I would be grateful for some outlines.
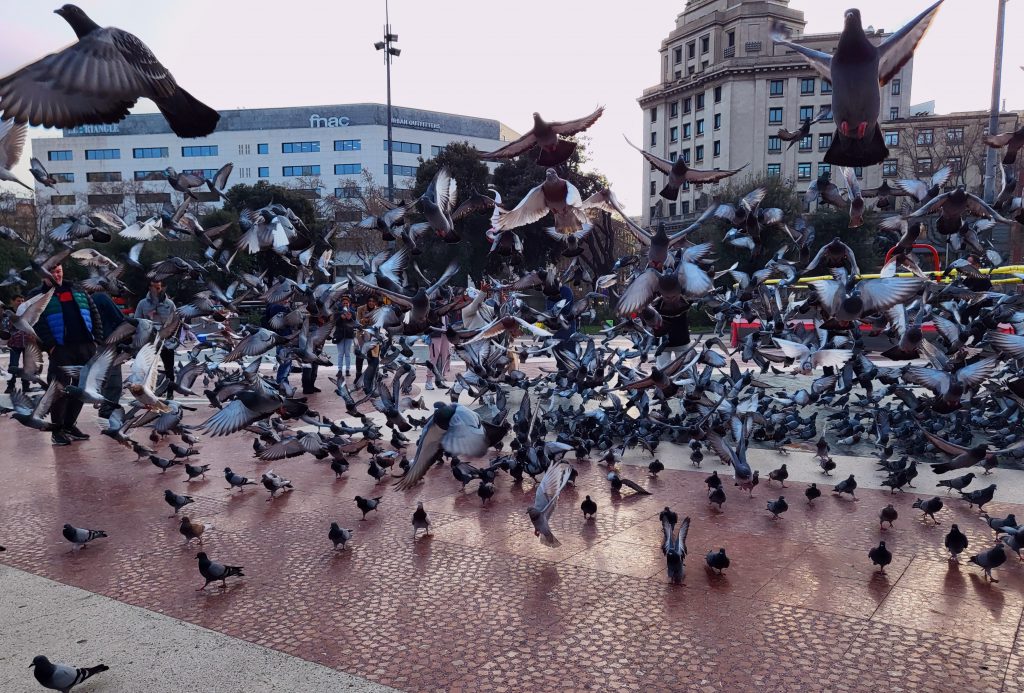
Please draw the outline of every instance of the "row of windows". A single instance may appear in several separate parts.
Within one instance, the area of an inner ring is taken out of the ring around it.
[[[391,144],[391,148],[393,152],[417,154],[421,154],[421,145],[417,143],[402,142],[398,141],[393,141]],[[388,148],[388,140],[383,140],[383,148],[386,152]]]
[[[305,141],[303,142],[292,142],[282,143],[281,148],[282,153],[316,153],[320,152],[320,141]]]
[[[415,177],[417,173],[417,166],[395,165],[393,172],[395,176]],[[386,163],[384,167],[386,175],[388,172],[388,166]]]
[[[135,194],[135,202],[139,204],[160,204],[171,201],[171,194],[159,192],[141,192]],[[92,194],[85,196],[89,205],[119,204],[123,202],[125,195],[120,193],[109,193],[107,194]],[[76,197],[73,193],[65,195],[51,195],[50,200],[51,204],[58,206],[76,206]]]
[[[701,93],[691,97],[687,97],[682,100],[682,112],[684,115],[692,112],[693,110],[700,111],[705,108],[706,94]],[[720,103],[722,99],[723,90],[722,86],[715,86],[712,92],[714,104]],[[678,117],[680,108],[680,102],[672,102],[669,106],[669,117],[672,118]],[[653,123],[657,122],[657,115],[658,111],[657,107],[653,107],[650,111],[650,121]]]
[[[768,153],[782,153],[782,141],[780,137],[776,136],[769,136],[767,145],[768,149]],[[833,133],[823,133],[818,135],[818,145],[819,151],[825,151],[832,145]],[[810,151],[813,147],[814,135],[808,135],[799,141],[798,146],[800,152]]]
[[[334,140],[334,151],[357,151],[361,150],[361,140],[355,139],[357,140]]]
[[[218,145],[203,145],[201,146],[183,146],[181,149],[181,155],[184,157],[193,157],[218,156]]]
[[[282,166],[282,176],[287,177],[310,176],[315,176],[320,175],[320,165],[306,165],[302,166]]]
[[[710,34],[699,37],[700,47],[700,51],[702,55],[709,53],[710,49]],[[686,46],[687,60],[696,58],[697,40],[689,42]],[[677,46],[673,52],[673,60],[674,64],[680,64],[683,59],[683,46]],[[727,33],[728,46],[734,46],[735,38],[735,32],[731,31]]]
[[[137,159],[144,158],[167,158],[169,155],[169,151],[167,147],[150,147],[146,148],[133,148],[133,158]]]
[[[769,96],[774,97],[779,97],[784,96],[785,92],[786,79],[773,79],[768,81],[769,91]],[[815,95],[816,78],[800,78],[800,96]],[[827,95],[832,93],[832,84],[829,80],[821,79],[821,95]],[[900,80],[894,80],[896,83]]]
[[[808,162],[798,163],[797,167],[798,179],[803,180],[809,180],[811,176],[812,164]],[[781,164],[774,163],[766,165],[766,173],[770,176],[781,176]],[[818,163],[818,175],[820,176],[826,173],[831,173],[831,165],[826,163]],[[857,178],[863,178],[863,167],[854,167],[854,173]]]
[[[120,149],[102,149],[88,150],[88,149],[84,151],[86,160],[103,160],[120,159]]]

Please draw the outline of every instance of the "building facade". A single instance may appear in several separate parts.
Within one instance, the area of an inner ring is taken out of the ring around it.
[[[117,124],[80,127],[63,131],[63,137],[33,139],[32,152],[58,180],[57,192],[36,185],[37,200],[50,203],[57,214],[87,205],[118,206],[138,209],[172,200],[172,191],[163,174],[166,167],[197,172],[209,178],[224,164],[232,161],[234,169],[228,184],[254,184],[261,181],[304,190],[311,196],[350,196],[363,180],[363,170],[370,172],[379,187],[387,184],[387,107],[380,104],[343,104],[313,106],[222,111],[217,130],[206,138],[183,140],[173,134],[160,114],[132,114]],[[392,152],[396,193],[411,188],[419,158],[431,159],[450,143],[464,141],[486,152],[519,135],[497,120],[399,107],[393,107]],[[202,192],[200,201],[218,205],[217,195]],[[323,189],[309,189],[310,181],[318,181]]]
[[[796,131],[806,117],[814,117],[822,106],[831,106],[831,84],[813,71],[795,51],[773,43],[770,37],[773,23],[779,22],[790,30],[792,40],[824,52],[833,53],[840,34],[803,35],[804,13],[790,6],[790,0],[689,0],[660,49],[661,83],[646,89],[638,100],[642,108],[644,149],[666,159],[684,158],[691,167],[703,169],[730,169],[748,166],[742,175],[780,175],[802,191],[831,166],[822,162],[836,127],[830,118],[812,126],[810,135],[791,147],[776,135],[780,128]],[[670,222],[682,223],[709,204],[714,186],[684,188],[675,203],[662,200],[658,195],[666,177],[644,161],[643,179],[644,223],[659,213]],[[883,131],[892,129],[889,123],[905,117],[909,110],[913,63],[911,59],[881,92],[880,123]],[[882,181],[881,165],[858,171],[864,187],[874,187]],[[872,41],[880,41],[890,34],[867,26]]]

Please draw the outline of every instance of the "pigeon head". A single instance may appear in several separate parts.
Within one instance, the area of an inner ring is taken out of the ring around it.
[[[29,667],[30,668],[40,666],[45,666],[50,664],[48,658],[42,655],[38,655],[33,658],[32,662]]]
[[[66,20],[75,32],[78,38],[81,38],[100,28],[94,21],[90,19],[82,9],[72,4],[66,4],[53,12]]]
[[[196,554],[196,559],[199,560],[203,560],[208,558],[206,553],[204,552],[200,552]]]
[[[861,29],[862,25],[860,12],[858,8],[853,8],[846,11],[844,15],[844,20],[845,28],[850,29]]]

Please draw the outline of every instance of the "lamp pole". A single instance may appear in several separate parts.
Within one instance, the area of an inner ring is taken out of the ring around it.
[[[998,0],[998,7],[992,89],[988,130],[989,136],[997,133],[1000,108],[1001,73],[1002,69],[1005,15],[1006,0]],[[984,200],[990,204],[994,199],[996,155],[996,150],[988,147],[986,155],[984,178]]]
[[[384,51],[386,68],[387,82],[387,172],[388,199],[394,202],[393,169],[393,157],[391,83],[391,59],[400,55],[400,49],[392,45],[398,40],[397,35],[392,33],[389,21],[388,1],[385,1],[386,22],[384,28],[384,40],[374,43],[375,49]]]

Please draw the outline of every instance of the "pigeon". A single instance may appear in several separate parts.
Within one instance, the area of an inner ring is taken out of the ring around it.
[[[108,666],[101,664],[92,667],[76,668],[63,664],[51,662],[48,658],[42,655],[38,655],[33,658],[30,668],[34,668],[33,675],[39,684],[48,689],[67,693],[75,686],[85,681],[95,675],[109,670]]]
[[[941,480],[935,485],[938,487],[947,487],[947,495],[951,490],[961,491],[969,485],[975,477],[975,475],[972,471],[962,476],[956,477],[952,479]]]
[[[582,118],[570,121],[558,121],[546,122],[537,112],[533,114],[534,123],[532,128],[522,136],[494,151],[480,153],[480,158],[485,160],[514,158],[538,146],[540,150],[536,163],[541,166],[557,166],[566,162],[576,150],[576,143],[562,138],[583,132],[596,122],[603,114],[604,108],[599,106],[594,112]]]
[[[377,509],[382,497],[370,498],[364,498],[361,496],[355,496],[355,501],[358,509],[362,512],[362,516],[361,520],[365,520],[367,513]]]
[[[720,574],[730,566],[730,560],[724,548],[720,548],[717,552],[713,551],[708,552],[706,556],[706,565],[713,570],[716,570]]]
[[[580,505],[580,507],[585,519],[591,519],[595,517],[597,510],[597,504],[593,501],[589,495],[587,495]]]
[[[607,477],[611,485],[611,489],[614,494],[620,493],[623,485],[635,491],[637,495],[651,495],[651,493],[635,482],[623,478],[616,472],[613,471],[608,473]]]
[[[769,486],[772,481],[778,481],[783,488],[786,488],[785,481],[789,475],[786,464],[782,464],[780,468],[770,471],[768,475],[769,481]]]
[[[714,488],[709,489],[708,499],[710,504],[715,504],[718,506],[718,510],[721,511],[723,505],[726,500],[726,495],[723,487],[719,486]]]
[[[887,549],[884,540],[878,546],[869,550],[868,555],[873,564],[879,566],[879,573],[885,574],[885,566],[891,564],[892,560],[892,553]]]
[[[832,493],[837,495],[848,494],[856,501],[855,491],[857,483],[853,474],[851,474],[848,478],[836,484],[833,489]]]
[[[261,476],[261,481],[265,488],[271,493],[267,501],[270,502],[275,498],[278,491],[286,492],[293,490],[293,484],[288,480],[274,473],[272,469]]]
[[[825,79],[830,80],[833,87],[832,110],[837,129],[823,161],[833,165],[855,167],[874,166],[890,156],[878,123],[880,115],[880,86],[887,84],[911,58],[943,1],[939,0],[876,46],[865,35],[859,9],[846,10],[844,26],[835,53],[829,54],[786,39],[778,28],[773,28],[772,40],[795,51]]]
[[[565,462],[559,462],[550,466],[537,486],[534,503],[527,511],[535,530],[535,536],[539,537],[542,544],[552,547],[558,547],[562,543],[554,536],[549,524],[549,520],[556,506],[558,498],[568,481],[572,472],[571,466]]]
[[[663,159],[636,146],[624,136],[628,144],[639,152],[652,168],[661,172],[668,177],[666,184],[658,194],[668,201],[674,202],[678,197],[680,188],[687,183],[693,183],[698,185],[717,182],[734,175],[744,169],[745,165],[733,170],[701,170],[689,168],[681,156],[672,161]]]
[[[649,473],[653,476],[655,476],[662,471],[664,471],[665,467],[663,463],[658,459],[654,459],[649,463],[648,468]]]
[[[922,517],[927,516],[931,518],[936,524],[941,524],[935,517],[935,513],[939,512],[943,507],[943,500],[938,497],[934,497],[926,501],[920,498],[916,499],[913,505],[914,509],[920,509],[923,513]]]
[[[170,467],[184,464],[180,461],[175,459],[169,459],[161,457],[155,454],[150,454],[148,457],[152,464],[160,468],[162,473],[165,473]]]
[[[74,545],[72,550],[83,547],[88,543],[98,538],[104,538],[108,536],[106,532],[101,530],[94,530],[74,527],[72,524],[64,524],[62,532],[64,538]]]
[[[1014,514],[1012,513],[1004,517],[986,517],[986,522],[991,529],[995,532],[997,536],[1002,533],[1015,532],[1018,525]]]
[[[171,517],[175,517],[184,506],[195,502],[191,496],[176,494],[167,488],[164,493],[165,502],[174,508],[174,513]]]
[[[544,182],[530,190],[522,199],[516,207],[506,213],[500,215],[494,223],[495,230],[506,231],[538,221],[546,216],[549,212],[553,215],[555,228],[561,233],[567,234],[579,232],[589,222],[583,207],[583,199],[578,189],[569,181],[560,177],[553,168],[547,168]]]
[[[960,492],[962,498],[968,501],[970,507],[978,506],[979,511],[983,509],[984,505],[988,503],[993,499],[996,488],[996,484],[992,484],[987,487],[970,492]]]
[[[199,563],[199,569],[201,576],[205,579],[205,583],[201,588],[197,588],[198,592],[206,589],[210,582],[218,581],[222,581],[222,588],[226,586],[226,577],[244,577],[243,567],[237,566],[229,566],[211,561],[205,552],[200,552],[195,555]]]
[[[953,524],[949,532],[945,538],[944,545],[950,553],[951,560],[959,562],[959,554],[965,551],[969,544],[967,536],[961,532],[956,524]]]
[[[662,548],[666,558],[667,574],[672,584],[681,584],[685,576],[685,558],[687,554],[686,539],[690,524],[690,517],[685,517],[679,527],[678,532],[674,531],[676,521],[676,515],[667,510],[661,514],[664,538]]]
[[[709,490],[722,487],[722,482],[718,474],[716,469],[710,476],[706,477],[705,482],[709,489]]]
[[[767,503],[767,510],[772,513],[773,519],[779,519],[782,513],[786,512],[788,509],[788,505],[782,495],[776,500],[769,500]]]
[[[27,127],[22,123],[14,123],[7,120],[0,122],[0,181],[6,181],[16,183],[31,191],[34,189],[16,177],[12,170],[17,166],[23,151],[27,134]],[[4,106],[0,106],[1,111]]]
[[[187,476],[186,481],[191,481],[198,477],[205,479],[205,472],[209,470],[210,466],[209,464],[199,465],[193,465],[186,463],[184,466]]]
[[[133,34],[113,27],[102,28],[75,5],[66,4],[54,12],[67,21],[79,40],[61,51],[46,56],[0,79],[0,110],[4,119],[36,126],[71,128],[82,125],[115,123],[123,119],[140,97],[153,100],[175,134],[185,138],[203,137],[213,132],[220,118],[219,114],[182,89],[147,46]]]
[[[805,495],[808,500],[808,503],[812,505],[814,500],[821,496],[821,491],[817,487],[816,483],[813,483],[805,489]]]
[[[425,535],[430,535],[430,522],[426,510],[424,509],[422,501],[417,503],[417,507],[412,516],[413,534],[414,540],[418,531],[423,530]]]
[[[329,540],[332,542],[336,551],[339,547],[344,550],[347,542],[351,539],[354,530],[341,528],[337,522],[332,522],[330,528],[328,535]]]
[[[245,477],[234,473],[230,467],[224,467],[225,477],[230,486],[225,490],[230,490],[237,488],[240,490],[244,490],[244,486],[249,485],[254,485],[257,483]]]
[[[993,582],[999,582],[992,575],[992,570],[1002,565],[1006,560],[1006,556],[1003,543],[999,543],[994,547],[986,551],[970,557],[969,561],[977,565],[982,568],[986,577]]]
[[[495,493],[495,487],[493,483],[481,481],[477,490],[477,494],[481,499],[481,505],[485,504]]]
[[[185,539],[186,546],[190,544],[192,540],[197,540],[201,546],[203,543],[202,537],[205,531],[215,528],[213,524],[197,522],[192,521],[190,517],[186,516],[182,516],[179,528],[179,532]]]
[[[898,513],[894,506],[891,503],[883,508],[879,515],[880,528],[883,528],[884,523],[887,523],[891,529],[895,520],[898,519]]]

